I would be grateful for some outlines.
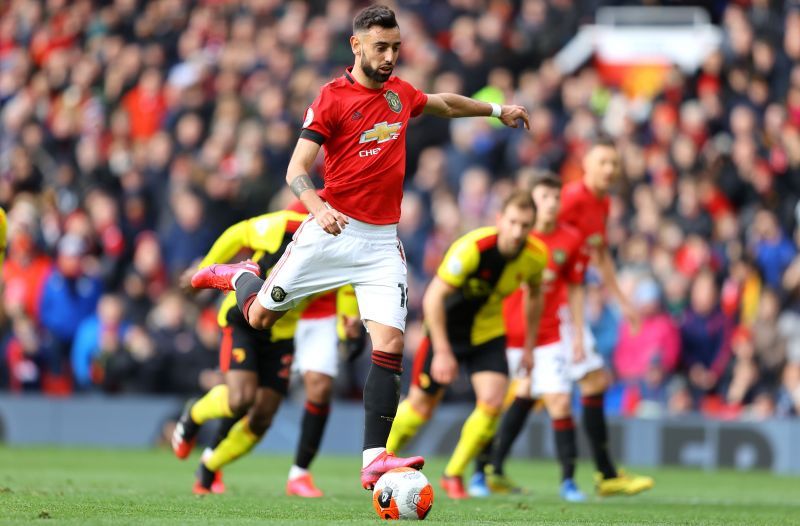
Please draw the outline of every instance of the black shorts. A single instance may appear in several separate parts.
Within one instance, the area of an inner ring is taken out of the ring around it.
[[[463,365],[470,376],[476,372],[491,371],[508,375],[508,367],[506,355],[506,338],[502,336],[479,345],[457,344],[451,344],[454,353],[459,365]],[[433,351],[429,338],[426,336],[421,343],[414,359],[411,383],[431,395],[436,395],[443,386],[437,383],[431,378],[430,371],[433,355]]]
[[[228,325],[222,328],[223,333],[220,351],[220,368],[223,372],[239,370],[255,372],[257,374],[259,387],[267,387],[285,396],[288,392],[288,386],[294,352],[294,339],[271,341],[271,331],[262,331],[254,329],[247,323],[236,308],[232,308],[227,315]]]

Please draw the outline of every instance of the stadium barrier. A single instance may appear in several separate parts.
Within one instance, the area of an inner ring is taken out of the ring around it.
[[[612,419],[610,426],[611,450],[624,466],[689,466],[707,469],[730,468],[742,470],[761,469],[783,474],[800,474],[800,448],[792,446],[800,443],[800,420],[774,420],[762,422],[723,422],[706,420],[698,416],[662,419]],[[156,444],[171,421],[179,414],[184,401],[175,398],[78,396],[66,399],[55,399],[38,396],[20,396],[0,395],[0,442],[13,446],[38,445],[107,447],[111,448],[146,447]],[[449,455],[455,446],[463,421],[472,409],[469,405],[448,405],[440,408],[434,420],[426,426],[410,445],[415,453],[426,455]],[[323,454],[357,454],[360,450],[363,409],[359,402],[335,402],[321,449]],[[283,406],[259,450],[291,454],[296,446],[303,404],[289,402]],[[517,458],[553,458],[554,448],[548,418],[538,413],[531,420],[511,453]],[[579,449],[584,459],[588,454],[588,446],[580,433]]]

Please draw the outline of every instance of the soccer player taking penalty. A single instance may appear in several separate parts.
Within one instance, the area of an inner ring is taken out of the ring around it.
[[[423,457],[398,458],[386,452],[386,443],[397,409],[407,302],[406,265],[397,233],[405,170],[405,135],[410,119],[424,113],[448,118],[494,116],[509,127],[529,126],[527,110],[519,106],[488,104],[455,94],[425,94],[392,74],[399,55],[402,37],[393,10],[376,4],[356,14],[350,44],[356,61],[342,76],[326,84],[305,115],[302,130],[287,171],[286,182],[311,213],[266,282],[244,265],[213,265],[195,274],[192,286],[236,291],[237,303],[251,327],[266,330],[298,302],[312,294],[350,284],[354,286],[361,315],[372,340],[372,364],[364,388],[365,422],[361,482],[369,490],[383,473],[396,467],[423,467]],[[308,174],[321,148],[325,149],[325,186],[319,196]]]
[[[459,364],[465,365],[475,392],[476,407],[463,426],[459,441],[440,481],[450,498],[462,499],[468,496],[463,487],[463,472],[468,463],[482,450],[495,434],[508,384],[505,329],[503,321],[503,300],[523,286],[532,300],[527,304],[534,306],[539,305],[540,284],[548,256],[547,249],[543,243],[529,235],[535,219],[535,205],[527,192],[516,192],[507,199],[497,217],[496,226],[479,228],[458,239],[447,252],[423,299],[424,318],[427,335],[415,357],[412,384],[407,398],[400,406],[387,445],[388,450],[394,452],[403,447],[430,418],[446,387],[457,378]],[[531,330],[527,333],[535,336],[540,312],[535,307],[526,312],[526,320]],[[523,345],[523,363],[529,371],[532,365],[533,336]]]

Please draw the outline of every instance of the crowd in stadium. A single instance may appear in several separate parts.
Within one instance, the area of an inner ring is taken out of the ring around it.
[[[580,160],[588,142],[602,130],[614,136],[623,161],[623,173],[613,197],[609,238],[625,288],[642,315],[642,327],[635,332],[622,320],[598,279],[590,277],[587,310],[599,347],[616,376],[612,412],[651,416],[699,411],[718,418],[762,418],[798,414],[800,405],[800,6],[772,9],[768,0],[731,2],[717,15],[726,38],[695,75],[672,69],[654,100],[629,100],[621,90],[605,84],[591,63],[567,75],[551,59],[592,12],[577,0],[417,1],[398,8],[404,41],[397,75],[428,92],[482,93],[526,106],[532,115],[530,134],[495,126],[487,119],[444,120],[428,116],[417,118],[409,135],[406,187],[400,231],[409,262],[410,308],[407,355],[420,339],[420,296],[446,249],[462,232],[491,222],[502,197],[540,172],[554,172],[567,182],[582,177]],[[0,7],[0,204],[8,213],[9,227],[0,312],[0,388],[14,392],[39,391],[54,395],[86,391],[189,394],[218,384],[215,295],[188,295],[178,287],[181,274],[203,256],[219,233],[234,222],[285,206],[291,198],[283,178],[306,109],[323,85],[353,62],[348,42],[355,2],[131,0],[109,2],[13,0]]]

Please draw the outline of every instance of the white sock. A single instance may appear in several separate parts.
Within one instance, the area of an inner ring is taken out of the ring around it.
[[[202,455],[201,456],[201,461],[204,462],[209,458],[210,458],[213,453],[213,449],[209,447],[206,447],[203,451]]]
[[[305,475],[308,474],[308,470],[300,467],[296,465],[292,465],[289,472],[288,480],[293,480]]]
[[[386,451],[386,448],[382,447],[375,448],[370,448],[362,451],[362,468],[366,467],[378,457],[382,453]]]

